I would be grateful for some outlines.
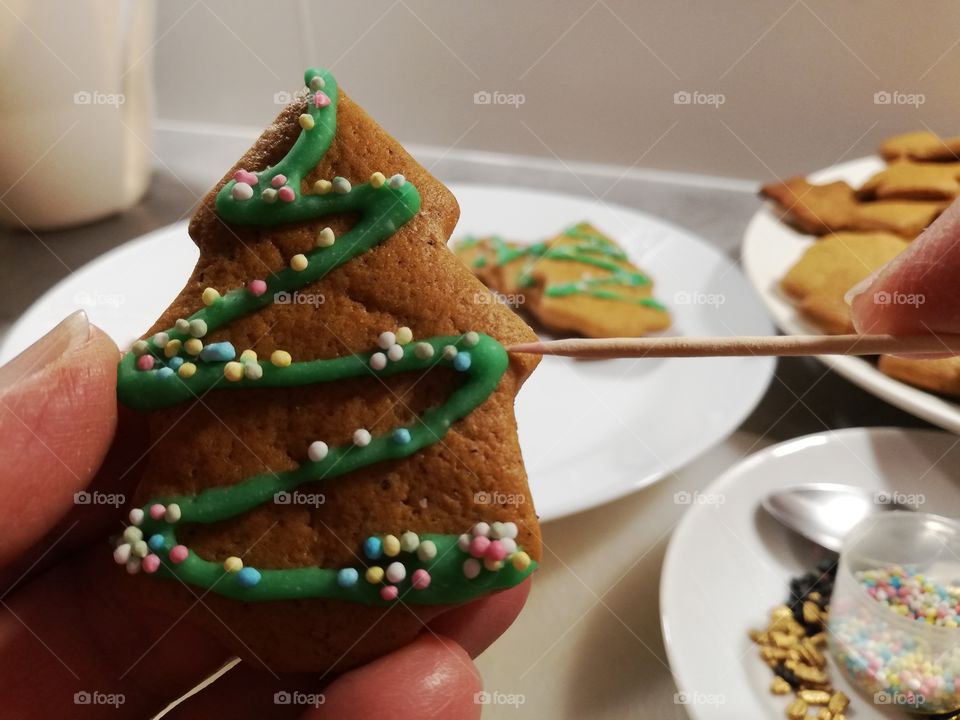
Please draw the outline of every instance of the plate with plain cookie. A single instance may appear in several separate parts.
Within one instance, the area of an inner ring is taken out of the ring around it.
[[[749,222],[742,245],[742,261],[745,271],[780,329],[789,335],[822,334],[834,335],[853,332],[845,292],[904,250],[960,193],[960,139],[941,138],[925,131],[891,137],[880,145],[878,155],[845,162],[804,177],[795,177],[762,186],[761,195],[769,201]],[[908,412],[951,431],[960,432],[960,358],[924,359],[892,357],[820,356],[824,363],[865,390]],[[922,298],[879,298],[877,302],[922,302]]]

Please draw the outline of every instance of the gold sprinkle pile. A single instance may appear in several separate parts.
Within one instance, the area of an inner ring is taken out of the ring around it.
[[[751,640],[758,646],[760,657],[772,670],[781,664],[797,678],[798,686],[796,691],[784,677],[775,675],[770,688],[772,695],[795,695],[786,709],[786,717],[792,720],[846,720],[844,713],[850,701],[844,693],[833,689],[826,669],[827,661],[823,651],[827,641],[826,631],[827,615],[819,606],[822,596],[813,591],[802,604],[804,622],[817,628],[817,633],[809,635],[805,626],[796,621],[790,608],[784,604],[772,610],[767,628],[763,630],[751,630],[749,634]]]

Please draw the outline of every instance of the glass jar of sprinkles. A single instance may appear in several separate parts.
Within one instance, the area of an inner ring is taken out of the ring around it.
[[[828,626],[831,651],[844,673],[878,705],[891,705],[907,711],[925,714],[951,712],[960,708],[960,523],[933,514],[894,510],[865,518],[850,534],[842,547]]]

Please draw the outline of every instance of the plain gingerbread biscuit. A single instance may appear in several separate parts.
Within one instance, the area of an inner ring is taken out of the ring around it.
[[[925,390],[953,397],[960,397],[960,358],[956,357],[929,359],[918,359],[889,356],[881,356],[878,364],[879,370],[889,376]]]
[[[871,177],[858,189],[857,194],[863,200],[886,199],[913,200],[951,200],[960,194],[960,163],[921,163],[902,161],[897,161]]]
[[[782,290],[793,299],[802,315],[824,332],[830,334],[844,334],[853,332],[849,306],[845,300],[846,292],[905,249],[909,243],[900,237],[887,233],[837,233],[824,237],[808,247],[799,260],[787,273],[781,282]]]
[[[894,136],[883,141],[879,147],[879,151],[882,157],[889,162],[906,159],[916,161],[939,162],[955,162],[960,160],[960,137],[942,138],[930,131],[918,131]]]
[[[842,181],[819,185],[809,183],[804,177],[794,177],[782,182],[768,184],[761,188],[761,195],[775,202],[783,219],[803,232],[818,235],[846,231],[853,232],[876,231],[890,232],[912,240],[943,211],[948,203],[942,202],[895,200],[860,201],[852,187]]]

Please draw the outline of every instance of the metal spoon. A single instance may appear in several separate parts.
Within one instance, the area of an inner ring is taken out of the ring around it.
[[[897,501],[897,494],[839,484],[817,483],[793,487],[768,494],[762,501],[763,508],[784,525],[817,544],[834,552],[839,552],[843,540],[849,531],[868,515],[891,510],[915,510]]]

